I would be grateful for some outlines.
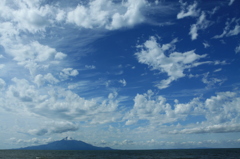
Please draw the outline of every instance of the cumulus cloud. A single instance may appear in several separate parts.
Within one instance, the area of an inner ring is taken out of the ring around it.
[[[146,41],[143,45],[138,46],[139,49],[140,47],[140,52],[135,53],[135,54],[137,58],[140,63],[146,64],[154,70],[158,70],[162,73],[168,73],[166,74],[170,77],[169,78],[161,81],[157,86],[159,89],[163,89],[169,87],[170,83],[176,80],[185,76],[184,71],[184,70],[189,69],[193,67],[196,67],[198,65],[195,65],[199,59],[206,57],[206,55],[199,55],[195,53],[195,49],[187,52],[182,53],[178,52],[174,52],[175,47],[174,44],[178,41],[175,39],[171,42],[167,44],[163,44],[163,45],[158,44],[155,37],[150,37],[150,39]],[[166,55],[166,52],[170,52],[169,56]]]
[[[2,2],[1,8],[1,12],[0,16],[5,20],[9,20],[14,22],[19,30],[35,33],[39,31],[44,31],[47,26],[51,23],[51,21],[49,17],[53,15],[52,8],[48,5],[42,5],[40,1],[36,0],[32,2],[26,1],[28,0],[19,1],[9,0],[11,1],[10,3]]]
[[[45,75],[38,74],[37,77],[36,75],[34,81],[38,86],[39,87],[43,85],[47,82],[51,84],[54,84],[59,82],[59,80],[54,77],[51,73],[49,73]]]
[[[126,121],[126,125],[130,125],[135,123],[139,121],[140,120],[147,120],[151,122],[153,124],[160,124],[169,123],[173,122],[177,120],[177,118],[183,118],[186,116],[182,114],[186,114],[191,111],[191,106],[187,106],[178,104],[176,110],[171,109],[171,104],[167,103],[167,99],[162,96],[155,96],[153,92],[150,89],[147,93],[143,94],[137,94],[134,99],[134,105],[132,109],[127,113],[125,117]],[[181,114],[183,115],[176,116],[176,114]]]
[[[86,6],[80,4],[73,10],[67,13],[67,22],[75,24],[80,27],[92,29],[90,28],[105,28],[111,30],[120,29],[118,28],[126,27],[130,27],[136,24],[142,23],[144,20],[141,9],[145,7],[147,2],[144,0],[129,0],[120,4],[117,4],[111,1],[103,0],[93,0],[95,1],[90,1],[88,5]]]
[[[7,96],[6,101],[11,99],[12,97],[12,102],[17,101],[18,101],[17,103],[21,102],[26,103],[34,102],[37,98],[37,94],[35,90],[34,86],[30,85],[30,84],[27,80],[23,79],[13,78],[12,81],[16,84],[14,85],[9,86],[7,92]],[[14,107],[15,103],[13,106]],[[16,109],[18,108],[17,106]]]
[[[223,123],[232,121],[237,119],[238,117],[239,107],[237,103],[240,101],[240,99],[238,95],[236,93],[232,92],[220,92],[222,93],[218,93],[216,96],[212,96],[211,98],[206,99],[205,103],[204,103],[206,108],[210,111],[206,113],[206,118],[213,123]]]
[[[60,72],[60,77],[64,79],[68,79],[70,75],[71,76],[73,77],[78,75],[79,74],[78,70],[71,68],[65,68],[61,71],[63,72]]]
[[[67,55],[63,53],[59,52],[58,51],[55,55],[55,59],[57,60],[61,60],[65,58]]]
[[[125,27],[131,27],[138,24],[142,23],[146,20],[145,13],[145,8],[150,7],[149,2],[145,0],[129,0],[120,2],[118,1],[98,0],[94,0],[86,2],[80,2],[76,7],[68,6],[61,6],[60,3],[55,2],[51,3],[56,5],[51,5],[47,4],[40,0],[34,0],[34,3],[30,2],[26,0],[20,1],[10,0],[10,3],[6,3],[5,1],[1,2],[1,11],[0,16],[6,21],[10,21],[14,22],[17,28],[16,30],[19,34],[19,31],[34,33],[45,32],[46,28],[53,26],[60,23],[64,23],[73,24],[81,28],[94,29],[99,28],[103,28],[109,30],[114,30],[119,29]],[[154,2],[152,4],[158,5],[158,3]]]
[[[180,122],[187,119],[190,115],[203,118],[203,125],[199,124],[193,124],[193,128],[187,128],[180,130],[171,132],[173,133],[219,133],[236,132],[240,131],[238,122],[239,118],[239,104],[240,97],[238,93],[232,92],[221,92],[209,98],[202,100],[199,98],[194,98],[187,103],[181,103],[177,100],[175,100],[175,104],[171,104],[167,102],[167,99],[162,96],[155,95],[150,89],[147,93],[143,94],[137,94],[134,99],[134,104],[132,109],[125,115],[126,125],[130,125],[144,120],[150,122],[153,126],[162,125],[166,123]],[[192,121],[186,121],[191,123]]]
[[[199,15],[200,10],[197,9],[197,3],[195,0],[194,3],[192,5],[188,5],[186,1],[185,3],[181,0],[179,2],[181,5],[181,10],[177,15],[177,19],[181,19],[187,17],[195,17]]]
[[[40,44],[39,42],[35,41],[32,42],[27,45],[22,43],[24,41],[20,41],[9,38],[5,39],[0,39],[2,41],[2,45],[7,53],[12,56],[14,61],[16,61],[18,65],[23,66],[23,67],[28,69],[31,75],[34,75],[37,71],[46,69],[47,68],[54,64],[54,61],[59,60],[61,60],[67,56],[64,53],[58,52],[55,49],[45,45]]]

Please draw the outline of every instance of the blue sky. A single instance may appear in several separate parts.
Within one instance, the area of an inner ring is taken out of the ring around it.
[[[0,4],[0,114],[1,123],[0,127],[1,149],[21,147],[42,144],[61,139],[67,136],[99,146],[107,146],[120,149],[184,148],[201,147],[240,147],[240,93],[239,89],[240,21],[239,0],[208,1],[204,0],[189,1],[147,0],[96,0],[88,1],[74,0],[70,2],[63,1],[33,0],[2,0]]]

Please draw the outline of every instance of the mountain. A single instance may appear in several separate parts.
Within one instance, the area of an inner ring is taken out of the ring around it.
[[[82,141],[73,140],[68,138],[64,138],[64,139],[57,141],[56,141],[43,145],[24,147],[26,148],[20,148],[20,150],[112,150],[111,148],[107,147],[97,147],[90,144],[86,143]]]

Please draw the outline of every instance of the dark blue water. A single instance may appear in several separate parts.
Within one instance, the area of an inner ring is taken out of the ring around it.
[[[0,159],[236,159],[240,158],[240,149],[189,149],[185,150],[139,150],[135,151],[129,150],[125,150],[103,151],[50,151],[46,150],[42,151],[36,150],[0,150]]]

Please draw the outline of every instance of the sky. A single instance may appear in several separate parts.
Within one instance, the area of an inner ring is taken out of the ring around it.
[[[69,1],[59,0],[0,0],[0,7],[0,149],[16,148],[44,144],[61,139],[67,136],[98,146],[122,149],[160,149],[205,147],[228,148],[240,148],[240,20],[240,0],[197,0],[193,1],[179,0],[73,0]]]

